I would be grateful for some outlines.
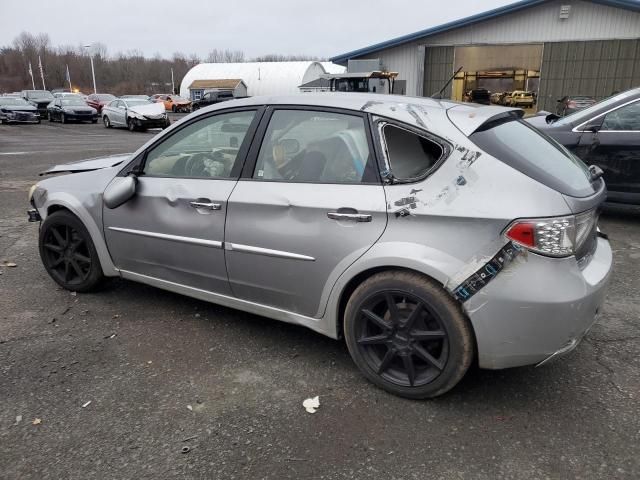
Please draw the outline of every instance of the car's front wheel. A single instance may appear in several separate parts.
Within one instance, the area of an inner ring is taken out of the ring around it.
[[[468,369],[474,357],[474,342],[471,326],[456,302],[440,285],[416,273],[403,271],[387,271],[373,275],[356,288],[346,306],[344,318],[344,332],[347,345],[353,359],[364,375],[375,384],[390,392],[404,397],[417,399],[435,397],[448,391],[460,381]]]
[[[127,122],[127,126],[130,132],[134,132],[136,130],[136,126],[134,121],[132,119],[128,119]]]
[[[41,259],[48,274],[60,285],[67,290],[83,292],[93,290],[103,281],[104,277],[96,249],[85,226],[75,215],[65,210],[60,210],[49,215],[42,224],[39,237],[39,250]]]
[[[67,123],[66,115],[63,112],[61,115],[61,123],[63,124]]]
[[[106,128],[111,128],[112,126],[110,121],[107,115],[104,115],[103,118],[103,123]]]

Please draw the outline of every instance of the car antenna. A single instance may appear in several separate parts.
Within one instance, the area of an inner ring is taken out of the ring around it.
[[[436,99],[440,99],[442,98],[442,94],[447,87],[455,77],[464,67],[462,66],[461,65],[447,81],[444,85],[438,92],[433,94],[430,98]]]

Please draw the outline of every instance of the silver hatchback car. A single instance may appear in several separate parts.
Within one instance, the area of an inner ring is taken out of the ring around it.
[[[82,292],[96,288],[105,277],[118,276],[278,320],[303,325],[332,338],[344,338],[355,363],[369,380],[392,393],[412,398],[437,397],[457,384],[475,358],[480,367],[494,369],[541,363],[573,349],[590,328],[602,304],[612,264],[610,243],[597,227],[599,207],[607,195],[603,180],[563,147],[520,120],[522,110],[398,96],[335,93],[247,99],[225,102],[193,113],[150,140],[135,153],[57,166],[45,173],[69,173],[40,181],[30,190],[30,220],[40,221],[39,252],[48,274],[64,288]]]

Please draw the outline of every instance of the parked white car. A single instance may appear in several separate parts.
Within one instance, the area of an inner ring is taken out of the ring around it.
[[[170,125],[170,121],[166,113],[162,103],[155,103],[148,100],[130,98],[132,99],[117,99],[112,101],[103,107],[102,112],[102,120],[106,128],[117,127],[127,127],[130,131],[141,130],[145,130],[149,128],[165,128]]]

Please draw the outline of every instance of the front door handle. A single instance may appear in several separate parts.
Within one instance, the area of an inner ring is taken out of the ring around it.
[[[327,217],[334,220],[349,220],[357,222],[371,222],[373,217],[369,214],[349,213],[343,213],[333,211],[335,212],[328,212]]]
[[[221,210],[221,204],[217,203],[205,202],[194,201],[190,201],[189,203],[191,207],[212,210]]]

